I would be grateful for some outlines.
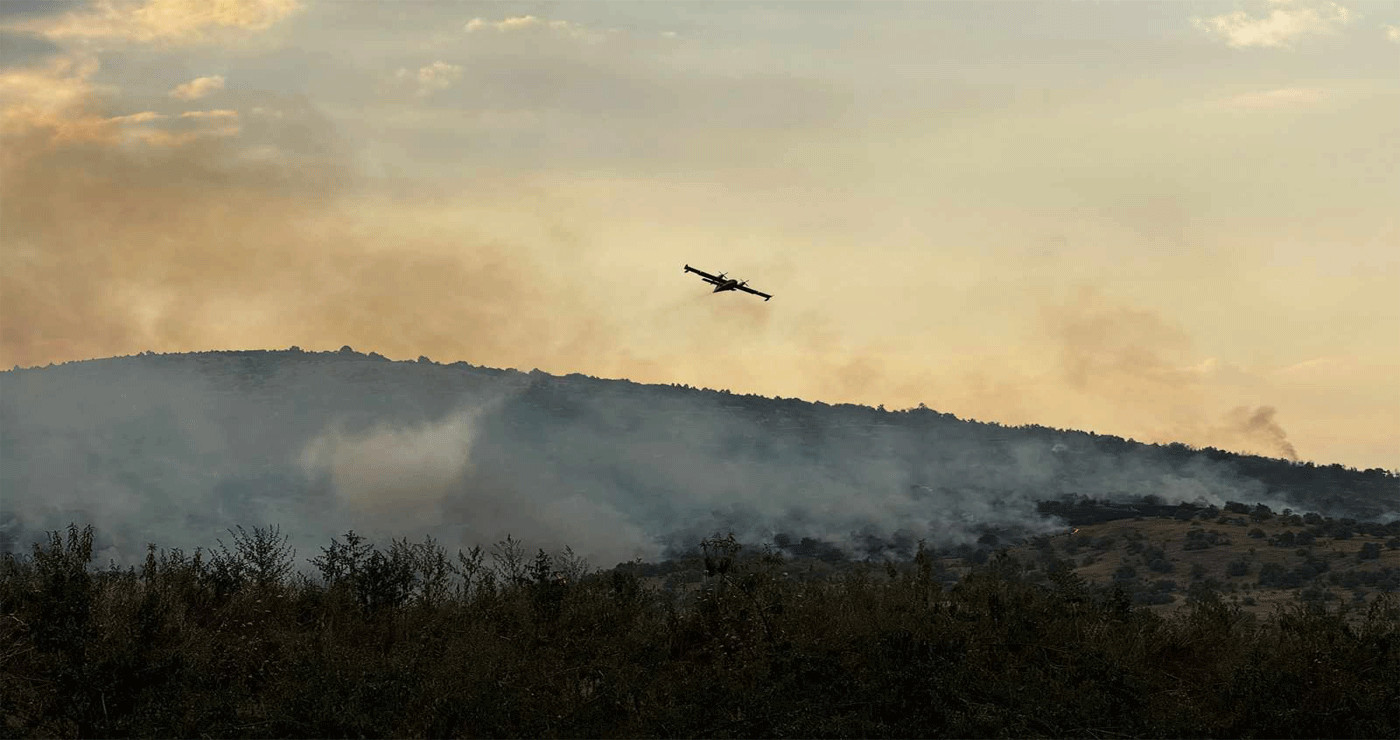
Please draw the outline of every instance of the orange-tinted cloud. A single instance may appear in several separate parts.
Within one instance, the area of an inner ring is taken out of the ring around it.
[[[107,39],[143,42],[163,41],[185,43],[205,40],[210,34],[226,30],[253,31],[265,30],[300,8],[299,0],[96,0],[81,10],[14,23],[11,28],[53,39]]]

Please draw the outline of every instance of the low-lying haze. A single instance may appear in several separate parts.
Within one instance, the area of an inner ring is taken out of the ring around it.
[[[1073,432],[969,423],[923,408],[902,413],[626,382],[387,359],[353,352],[310,353],[300,351],[138,356],[0,373],[0,488],[5,494],[0,530],[7,548],[24,548],[42,533],[76,521],[98,527],[102,559],[137,560],[148,542],[188,548],[209,545],[233,526],[279,525],[307,557],[350,528],[378,539],[432,535],[452,548],[494,543],[509,534],[539,548],[571,547],[601,565],[689,550],[711,533],[732,531],[745,542],[770,542],[779,534],[832,544],[853,556],[905,553],[919,539],[944,547],[971,543],[989,531],[1013,536],[1061,530],[1064,524],[1037,512],[1036,502],[1072,495],[1131,502],[1151,494],[1169,503],[1242,501],[1352,516],[1359,501],[1380,517],[1400,515],[1394,478],[1364,492],[1345,479],[1318,499],[1258,477],[1230,461]],[[1269,410],[1259,408],[1242,421],[1267,426]]]

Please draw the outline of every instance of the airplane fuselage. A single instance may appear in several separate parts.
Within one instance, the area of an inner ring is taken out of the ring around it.
[[[713,292],[717,293],[719,292],[736,290],[738,286],[739,282],[738,280],[730,279],[720,283],[716,283]]]

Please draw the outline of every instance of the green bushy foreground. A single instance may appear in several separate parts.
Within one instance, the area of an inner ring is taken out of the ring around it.
[[[1038,580],[1008,556],[997,556],[949,589],[939,585],[923,552],[911,563],[853,567],[824,578],[797,578],[803,566],[768,554],[745,556],[732,539],[709,539],[702,545],[707,574],[692,592],[668,593],[648,587],[627,567],[595,572],[571,556],[530,555],[516,540],[451,556],[431,541],[377,549],[350,533],[309,560],[296,560],[275,528],[233,532],[233,542],[194,556],[153,549],[142,568],[91,568],[92,530],[73,527],[34,547],[32,557],[5,556],[0,567],[0,730],[9,736],[765,736],[1139,736],[1400,737],[1400,606],[1384,595],[1358,613],[1300,604],[1259,620],[1208,594],[1169,618],[1133,606],[1123,593],[1092,588],[1064,569]]]

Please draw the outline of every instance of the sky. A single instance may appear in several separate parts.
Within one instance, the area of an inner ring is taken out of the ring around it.
[[[329,2],[324,0],[12,0],[0,9],[0,367],[31,366],[142,352],[344,346],[391,356],[699,386],[766,395],[906,408],[921,404],[965,418],[1076,429],[1358,467],[1400,470],[1400,2],[1350,0],[610,3]],[[683,265],[742,277],[775,298],[710,293]]]

